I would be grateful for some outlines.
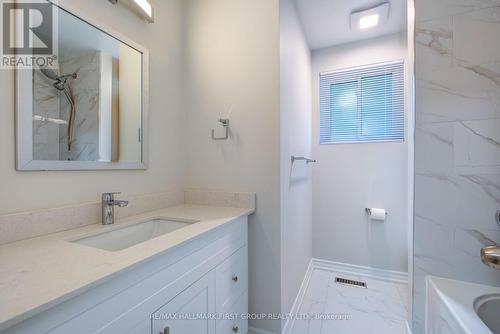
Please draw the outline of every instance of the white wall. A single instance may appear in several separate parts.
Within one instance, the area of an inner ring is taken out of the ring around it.
[[[184,120],[182,125],[185,166],[184,180],[187,187],[220,190],[257,191],[257,212],[249,218],[249,312],[280,312],[280,198],[279,71],[279,12],[277,0],[185,0],[185,59],[183,88],[184,92]],[[216,119],[221,115],[225,116],[232,107],[230,140],[217,142],[210,139],[211,129],[215,127],[220,135],[222,130]],[[251,326],[278,333],[280,329],[280,321],[250,321]]]
[[[126,8],[111,5],[108,1],[98,0],[60,0],[60,5],[68,4],[81,10],[85,15],[105,24],[150,49],[150,94],[149,141],[150,145],[149,166],[147,171],[42,172],[15,172],[14,95],[14,71],[0,70],[0,99],[2,103],[2,112],[0,112],[0,173],[1,177],[0,196],[0,214],[38,208],[53,207],[82,202],[99,200],[101,193],[109,191],[123,191],[125,195],[130,194],[172,191],[182,191],[182,171],[180,138],[183,130],[179,125],[181,121],[180,99],[180,28],[181,0],[155,1],[156,24],[148,25]]]
[[[280,7],[280,66],[281,152],[281,262],[282,272],[281,288],[282,294],[282,312],[290,312],[295,298],[299,289],[312,256],[312,180],[311,165],[307,165],[303,162],[298,162],[291,166],[291,155],[311,157],[311,143],[312,99],[311,65],[310,52],[294,4],[293,0],[280,0]]]
[[[313,256],[317,258],[391,270],[407,272],[407,230],[408,148],[407,143],[379,143],[328,145],[319,145],[319,88],[319,72],[334,70],[393,60],[405,59],[407,55],[406,38],[398,34],[375,39],[314,51],[312,55],[313,73],[313,155],[318,161],[313,170]],[[364,207],[379,207],[388,209],[389,215],[385,223],[368,224]]]

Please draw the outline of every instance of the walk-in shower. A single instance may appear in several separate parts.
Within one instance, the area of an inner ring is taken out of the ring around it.
[[[71,147],[73,139],[75,116],[76,118],[76,105],[74,97],[70,86],[68,82],[69,79],[77,79],[77,73],[75,73],[64,75],[58,75],[54,70],[50,69],[41,69],[41,72],[48,78],[55,81],[53,85],[58,91],[62,91],[66,97],[71,107],[68,124],[67,134],[68,140],[68,151],[71,151]]]

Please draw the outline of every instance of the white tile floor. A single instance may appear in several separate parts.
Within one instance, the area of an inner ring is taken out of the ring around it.
[[[404,334],[408,310],[408,300],[407,285],[323,270],[315,269],[312,274],[311,279],[298,314],[321,314],[325,316],[334,315],[346,315],[350,317],[348,320],[342,319],[331,320],[327,319],[320,319],[296,320],[292,330],[292,334],[360,334],[364,333],[387,334]],[[356,280],[361,280],[367,282],[367,289],[342,285],[335,282],[336,276]]]

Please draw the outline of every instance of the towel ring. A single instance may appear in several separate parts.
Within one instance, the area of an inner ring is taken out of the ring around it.
[[[225,136],[223,137],[216,137],[215,135],[215,131],[213,128],[211,134],[212,140],[227,140],[229,137],[229,130],[230,120],[228,119],[219,118],[218,121],[219,122],[220,122],[225,130]]]

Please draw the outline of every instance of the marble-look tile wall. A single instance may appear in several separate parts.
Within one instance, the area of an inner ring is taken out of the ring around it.
[[[495,221],[495,212],[500,206],[500,42],[500,0],[417,0],[416,5],[416,120],[414,268],[414,304],[413,325],[415,334],[424,334],[425,276],[432,275],[491,285],[500,286],[500,271],[492,269],[481,263],[479,252],[482,247],[500,242],[500,228]]]
[[[38,70],[33,71],[34,76],[33,81],[34,88],[33,93],[33,159],[38,160],[59,160],[59,129],[60,125],[55,122],[48,120],[50,119],[54,120],[60,118],[59,111],[59,97],[58,92],[53,86],[54,81],[48,78]]]
[[[71,56],[61,60],[59,66],[59,73],[63,75],[77,73],[77,79],[69,79],[68,83],[71,88],[76,104],[76,114],[73,143],[71,152],[68,151],[67,138],[67,124],[59,124],[46,120],[51,119],[68,121],[71,108],[69,103],[64,94],[53,87],[54,80],[48,78],[39,71],[34,71],[34,94],[33,115],[38,116],[33,119],[33,154],[35,160],[64,160],[97,161],[99,157],[99,107],[100,85],[100,53],[95,52],[87,54]]]
[[[99,158],[99,105],[100,83],[100,52],[94,52],[65,58],[60,60],[60,72],[63,74],[77,73],[78,77],[75,79],[70,79],[69,83],[76,103],[76,114],[74,126],[74,134],[71,152],[68,151],[67,138],[67,126],[60,126],[60,160],[97,161]],[[68,121],[71,108],[69,102],[61,95],[60,102],[61,118]]]

